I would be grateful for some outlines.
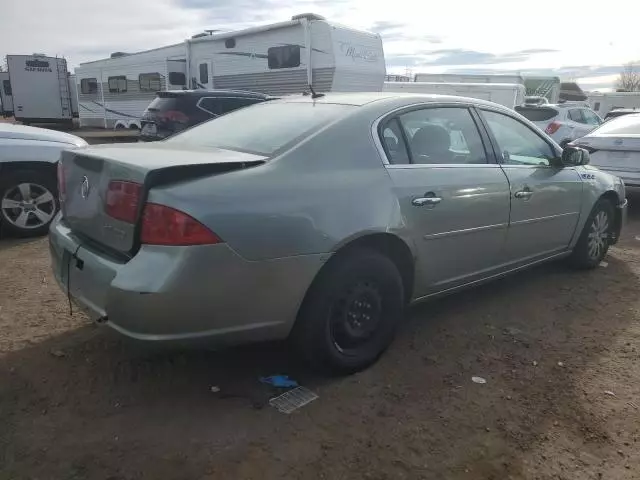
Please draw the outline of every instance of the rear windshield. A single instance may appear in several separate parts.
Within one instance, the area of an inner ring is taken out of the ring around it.
[[[636,135],[640,134],[640,114],[628,114],[611,119],[592,132],[592,134],[609,135],[630,135],[628,134]]]
[[[556,116],[558,113],[555,109],[546,107],[541,108],[539,107],[528,107],[516,106],[515,110],[529,120],[533,122],[537,122],[549,120]]]
[[[182,99],[175,97],[156,97],[149,105],[147,108],[148,111],[153,112],[164,112],[170,110],[178,110],[181,106],[183,102]]]
[[[347,114],[356,107],[350,105],[307,103],[261,103],[240,109],[192,128],[170,138],[167,142],[199,147],[215,147],[270,156],[294,145],[319,128]]]

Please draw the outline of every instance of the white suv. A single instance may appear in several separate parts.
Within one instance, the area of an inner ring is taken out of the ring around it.
[[[554,139],[560,146],[564,147],[568,142],[584,136],[604,122],[593,110],[585,106],[567,103],[563,104],[532,105],[516,106],[515,110],[536,125]]]

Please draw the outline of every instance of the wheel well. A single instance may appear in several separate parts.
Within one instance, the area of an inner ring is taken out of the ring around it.
[[[20,171],[36,171],[51,174],[55,179],[57,175],[57,162],[53,163],[47,162],[9,162],[5,163],[0,163],[0,172],[5,173]]]
[[[397,267],[402,279],[405,292],[405,301],[410,301],[413,292],[415,269],[415,263],[411,251],[405,242],[395,235],[386,233],[377,233],[368,235],[354,240],[338,249],[327,263],[328,264],[334,261],[338,261],[342,256],[347,254],[355,249],[367,248],[376,251],[389,258]]]
[[[613,244],[617,243],[619,238],[622,227],[622,214],[621,210],[617,207],[620,202],[619,196],[616,192],[612,191],[606,191],[600,198],[611,202],[612,206],[614,210],[614,223],[611,230],[611,239]]]

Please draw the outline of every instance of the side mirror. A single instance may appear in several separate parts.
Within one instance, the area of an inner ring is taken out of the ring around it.
[[[563,166],[576,166],[585,165],[589,164],[590,160],[590,156],[588,151],[584,149],[572,146],[566,146],[563,150],[561,160]]]

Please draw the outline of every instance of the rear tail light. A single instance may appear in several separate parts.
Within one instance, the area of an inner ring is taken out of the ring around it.
[[[168,110],[170,111],[160,112],[157,115],[157,119],[160,121],[167,121],[186,124],[189,120],[188,116],[181,112],[176,110]]]
[[[65,202],[66,196],[66,184],[65,180],[64,169],[62,161],[58,161],[57,168],[57,176],[58,188],[59,200],[61,204]]]
[[[555,133],[561,126],[561,124],[559,122],[553,121],[546,127],[545,132],[550,135]]]
[[[108,186],[105,205],[105,213],[111,217],[118,220],[133,224],[136,222],[142,189],[142,185],[137,183],[125,181],[111,181]]]
[[[205,226],[190,216],[178,210],[162,205],[147,202],[143,210],[140,241],[144,244],[177,246],[198,245],[222,243],[221,239]]]

